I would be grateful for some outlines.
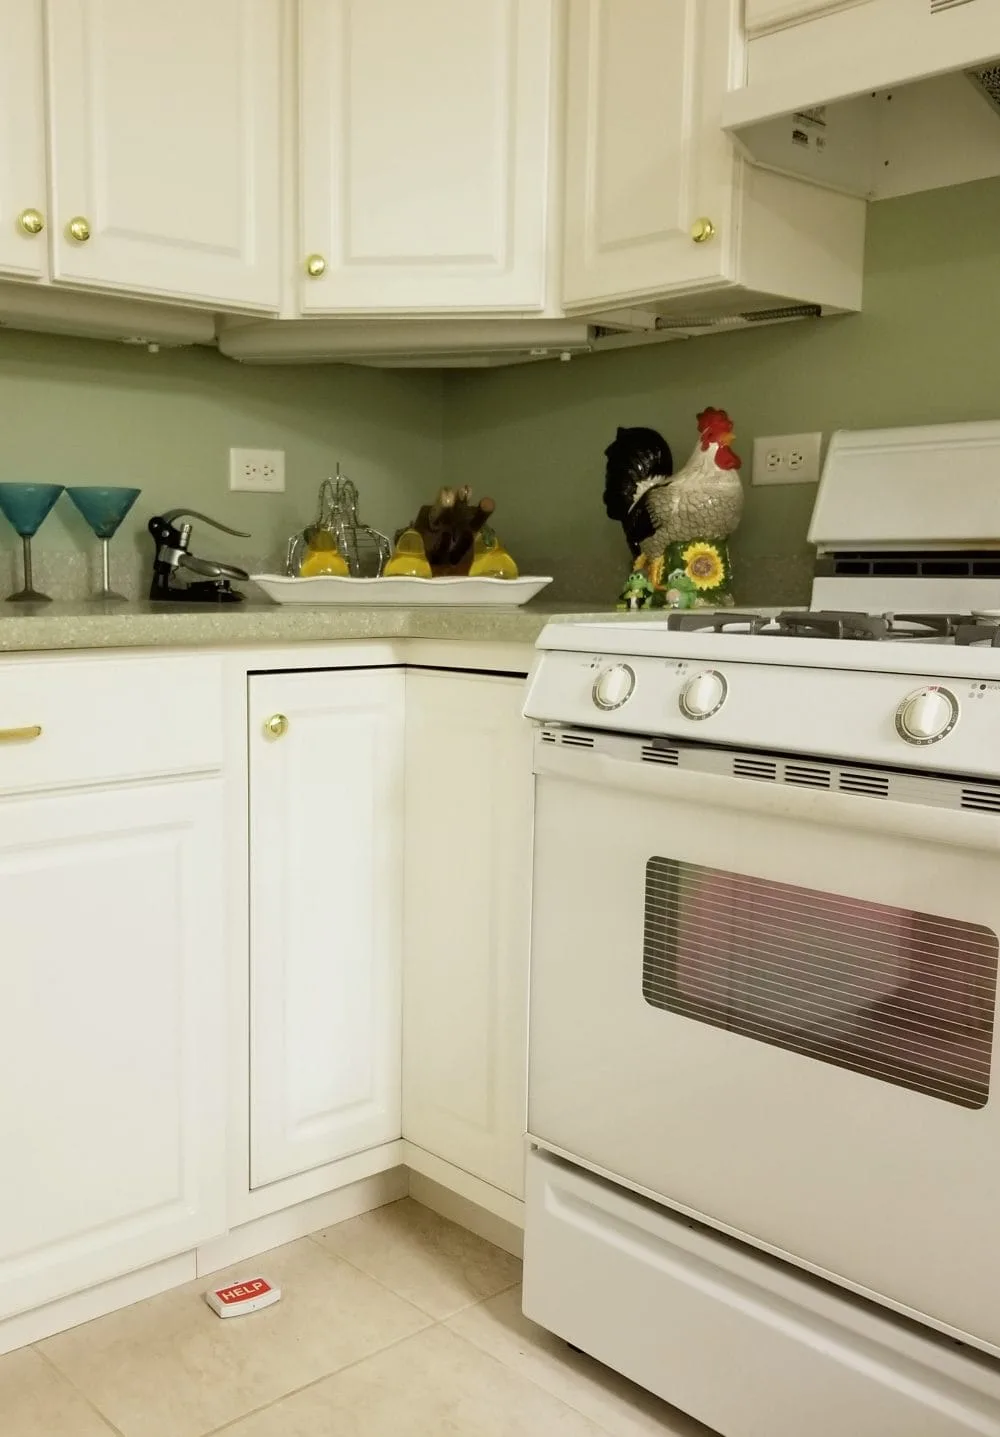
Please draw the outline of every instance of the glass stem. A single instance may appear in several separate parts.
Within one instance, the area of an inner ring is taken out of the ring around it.
[[[106,595],[111,592],[110,575],[109,538],[101,538],[102,554],[103,582],[103,590]]]
[[[22,535],[24,586],[26,592],[33,592],[33,576],[31,542],[31,537]]]

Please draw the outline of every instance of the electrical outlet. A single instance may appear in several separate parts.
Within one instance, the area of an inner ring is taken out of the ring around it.
[[[819,480],[821,433],[809,433],[783,436],[766,436],[755,439],[754,446],[752,483],[758,485],[801,483],[815,483]]]
[[[229,452],[230,460],[229,489],[235,491],[248,491],[264,493],[280,493],[285,491],[285,456],[283,451],[231,448]]]

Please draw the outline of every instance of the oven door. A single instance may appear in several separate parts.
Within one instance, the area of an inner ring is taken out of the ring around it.
[[[1000,1352],[1000,1123],[993,1085],[1000,888],[1000,788],[799,759],[574,733],[542,732],[536,743],[536,810],[528,1128],[533,1139],[740,1237],[990,1350]]]

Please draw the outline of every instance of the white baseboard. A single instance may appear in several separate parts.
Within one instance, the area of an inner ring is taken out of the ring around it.
[[[405,1144],[408,1167],[399,1166],[242,1224],[221,1238],[190,1251],[0,1322],[0,1354],[10,1352],[216,1271],[250,1259],[279,1246],[409,1195],[419,1202],[509,1252],[521,1257],[523,1246],[523,1202],[423,1150]]]
[[[0,1323],[0,1353],[7,1353],[193,1280],[197,1275],[194,1251],[168,1259],[24,1313],[13,1316]]]
[[[523,1221],[515,1223],[418,1171],[409,1170],[409,1195],[416,1201],[519,1258],[523,1256]]]
[[[408,1177],[406,1169],[399,1167],[250,1222],[197,1249],[197,1273],[199,1277],[259,1255],[279,1246],[404,1197],[408,1191]]]

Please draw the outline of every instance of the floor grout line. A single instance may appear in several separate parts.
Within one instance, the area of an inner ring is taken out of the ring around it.
[[[83,1399],[85,1403],[115,1437],[126,1437],[122,1431],[101,1409],[86,1391],[80,1387],[69,1375],[65,1373],[47,1353],[41,1349],[40,1343],[30,1344],[32,1349],[55,1374]]]
[[[445,1323],[453,1317],[520,1285],[521,1281],[520,1276],[515,1282],[506,1285],[495,1292],[484,1296],[472,1298],[469,1302],[442,1317],[430,1313],[411,1297],[405,1295],[347,1257],[329,1249],[314,1233],[306,1236],[327,1255],[337,1261],[342,1261],[392,1295],[405,1302],[426,1317],[430,1323],[437,1324]]]
[[[431,1321],[428,1327],[423,1328],[414,1333],[409,1333],[350,1362],[336,1369],[299,1386],[270,1401],[242,1414],[220,1426],[199,1434],[199,1437],[216,1437],[233,1429],[250,1418],[275,1407],[297,1395],[336,1377],[369,1360],[392,1350],[422,1335],[432,1327],[440,1324]]]

